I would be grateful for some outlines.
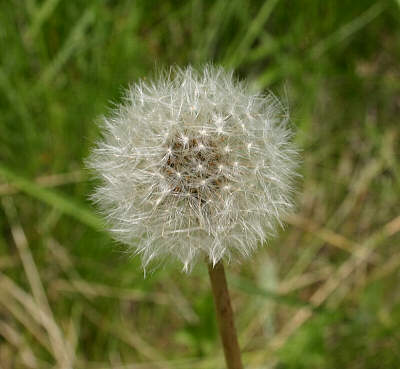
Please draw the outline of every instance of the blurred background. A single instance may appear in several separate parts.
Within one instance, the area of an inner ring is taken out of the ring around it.
[[[172,65],[199,64],[210,61],[232,68],[256,90],[270,90],[289,105],[303,159],[297,213],[287,220],[287,228],[251,259],[227,269],[245,368],[313,369],[320,368],[400,368],[400,142],[400,1],[269,0],[265,1],[227,0],[153,1],[4,0],[0,2],[0,368],[165,369],[222,369],[224,365],[206,267],[199,264],[189,276],[181,273],[179,264],[159,267],[144,278],[138,257],[129,258],[107,234],[87,197],[95,185],[82,163],[99,134],[95,121],[110,110],[130,83],[151,76],[156,68]]]

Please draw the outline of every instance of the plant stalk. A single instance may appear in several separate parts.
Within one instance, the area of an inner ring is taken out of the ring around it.
[[[243,369],[240,351],[234,321],[233,313],[225,274],[224,267],[222,261],[220,261],[214,266],[208,262],[208,267],[214,299],[219,330],[223,346],[226,363],[228,369]]]

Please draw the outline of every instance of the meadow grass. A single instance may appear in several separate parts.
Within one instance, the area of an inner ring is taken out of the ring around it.
[[[367,368],[394,368],[400,366],[400,248],[399,194],[400,190],[399,114],[400,110],[400,1],[236,0],[142,1],[9,0],[0,5],[0,368],[131,368],[183,368],[216,369],[224,367],[206,265],[198,265],[189,276],[180,273],[180,265],[162,265],[144,278],[138,258],[127,255],[103,230],[102,222],[87,199],[95,185],[82,164],[99,133],[95,121],[121,100],[123,89],[139,78],[150,78],[156,69],[173,64],[200,64],[210,61],[235,69],[256,90],[271,90],[289,105],[303,159],[296,214],[287,220],[288,226],[253,258],[227,268],[245,368]]]

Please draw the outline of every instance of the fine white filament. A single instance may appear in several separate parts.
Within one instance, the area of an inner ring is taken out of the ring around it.
[[[128,90],[124,101],[110,116],[103,119],[102,129],[103,137],[91,154],[88,163],[102,181],[92,197],[105,215],[114,238],[129,246],[129,250],[141,255],[144,267],[154,258],[171,256],[180,260],[187,272],[199,257],[207,257],[214,265],[222,258],[229,260],[238,256],[248,256],[261,243],[273,236],[282,219],[293,207],[292,194],[293,180],[296,176],[297,152],[291,142],[292,135],[287,111],[274,95],[250,94],[245,84],[234,79],[232,74],[219,67],[207,65],[200,72],[190,67],[184,69],[172,68],[153,81],[140,81]]]

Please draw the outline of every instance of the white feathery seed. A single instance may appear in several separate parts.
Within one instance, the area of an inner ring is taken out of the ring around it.
[[[124,102],[110,116],[103,119],[103,137],[91,154],[88,164],[102,181],[92,197],[105,216],[114,238],[129,246],[129,250],[142,256],[143,268],[155,258],[172,256],[182,261],[185,271],[189,271],[198,257],[205,257],[215,265],[222,258],[228,261],[237,256],[249,256],[257,246],[274,235],[284,216],[293,208],[292,191],[298,160],[296,148],[291,143],[292,134],[286,109],[274,95],[251,94],[245,84],[234,79],[232,73],[207,64],[200,72],[190,67],[184,69],[172,68],[151,82],[141,81],[129,88]]]

